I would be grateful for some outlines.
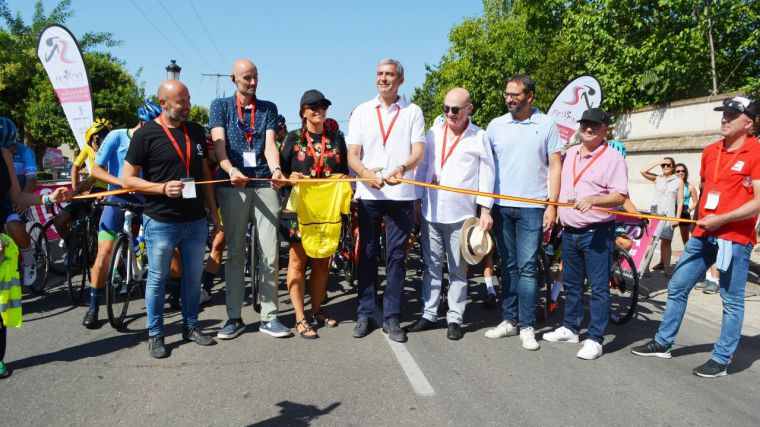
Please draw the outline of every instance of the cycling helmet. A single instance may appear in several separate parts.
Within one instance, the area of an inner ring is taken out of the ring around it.
[[[608,146],[614,149],[620,153],[624,159],[625,159],[627,155],[625,147],[620,141],[616,140],[610,140],[612,141],[608,141]]]
[[[104,132],[106,133],[110,132],[111,124],[109,120],[104,118],[96,118],[90,127],[86,132],[85,136],[85,140],[88,145],[91,144],[91,140],[94,135],[100,134]]]
[[[16,141],[17,129],[13,121],[6,117],[0,117],[0,147],[4,148],[8,148],[12,146]]]
[[[151,121],[157,118],[162,112],[161,107],[149,100],[146,100],[137,110],[137,115],[140,121],[145,122]]]
[[[328,119],[325,119],[324,126],[331,132],[336,132],[340,130],[338,122],[334,119],[330,118],[326,118]]]

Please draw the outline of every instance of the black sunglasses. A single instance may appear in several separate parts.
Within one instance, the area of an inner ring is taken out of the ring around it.
[[[665,163],[660,165],[663,168],[667,167],[669,168],[673,168],[673,165],[671,164]]]
[[[318,102],[314,102],[306,104],[306,107],[314,111],[321,109],[327,110],[329,106],[329,104],[323,101],[316,101]]]
[[[676,169],[675,172],[676,173],[684,173],[685,175],[686,171],[684,170],[680,170]]]
[[[603,124],[591,121],[585,121],[585,120],[579,122],[580,128],[582,130],[584,130],[590,127],[595,130],[600,128]]]
[[[452,106],[454,107],[450,106],[444,104],[442,107],[442,110],[444,114],[448,114],[451,110],[451,113],[455,114],[459,114],[464,108],[465,107]]]

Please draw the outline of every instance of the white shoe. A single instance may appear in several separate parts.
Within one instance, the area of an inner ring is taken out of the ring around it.
[[[563,326],[558,328],[551,332],[544,333],[542,337],[544,341],[555,342],[562,342],[577,343],[579,342],[579,338],[578,334],[573,333],[569,328]]]
[[[603,355],[602,345],[595,341],[589,339],[585,339],[583,343],[583,347],[577,352],[577,357],[586,360],[593,360],[598,358]]]
[[[509,336],[514,336],[518,334],[518,331],[516,326],[507,321],[502,321],[497,327],[490,329],[485,332],[485,336],[492,339],[501,338]]]
[[[538,343],[535,338],[534,329],[531,327],[526,327],[528,328],[521,329],[519,334],[521,339],[523,348],[529,350],[534,351],[539,349],[540,347]]]
[[[23,284],[28,287],[35,283],[37,278],[37,272],[34,264],[33,263],[29,265],[22,265],[23,275]]]
[[[201,289],[200,294],[200,303],[201,305],[206,303],[210,301],[211,299],[211,295],[205,289]]]

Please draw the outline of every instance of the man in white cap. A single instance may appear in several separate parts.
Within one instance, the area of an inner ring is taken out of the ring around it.
[[[668,285],[668,298],[664,314],[656,335],[649,343],[633,348],[632,352],[637,355],[671,358],[671,350],[684,315],[690,291],[713,263],[717,263],[720,276],[720,293],[723,305],[721,334],[714,346],[710,360],[693,370],[694,375],[711,378],[726,375],[726,370],[739,343],[744,315],[744,295],[751,251],[756,241],[755,225],[760,208],[760,143],[751,133],[758,111],[758,103],[745,97],[727,99],[714,110],[722,112],[720,133],[724,138],[708,146],[703,150],[700,173],[704,190],[699,202],[697,227],[686,245]]]
[[[425,268],[423,278],[422,291],[424,308],[422,317],[407,329],[410,333],[434,328],[438,319],[437,311],[440,299],[444,254],[448,262],[449,281],[448,296],[449,310],[447,314],[448,330],[447,337],[453,341],[462,338],[462,325],[467,293],[467,278],[466,265],[461,246],[463,225],[480,210],[480,220],[474,219],[480,232],[468,233],[465,238],[474,234],[488,240],[487,232],[494,223],[489,212],[493,202],[492,198],[431,189],[417,186],[417,194],[422,206],[422,243]],[[468,91],[462,88],[453,88],[446,96],[442,109],[445,116],[445,122],[440,126],[433,126],[426,134],[425,155],[416,172],[417,181],[489,193],[493,192],[495,169],[493,155],[486,132],[470,122],[469,115],[473,109]]]

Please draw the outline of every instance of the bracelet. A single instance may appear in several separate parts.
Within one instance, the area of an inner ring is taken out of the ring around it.
[[[401,167],[403,169],[402,173],[406,173],[407,169],[407,168],[404,164],[400,164],[400,165],[396,167]]]
[[[233,167],[229,170],[228,175],[230,175],[231,176],[234,171],[238,171],[239,173],[239,169],[235,167]]]
[[[271,173],[275,173],[274,172],[279,170],[280,171],[281,171],[281,167],[280,166],[276,166],[275,168],[271,170]]]
[[[166,195],[166,190],[165,192],[167,184],[168,183],[164,183],[162,187],[162,195]]]

